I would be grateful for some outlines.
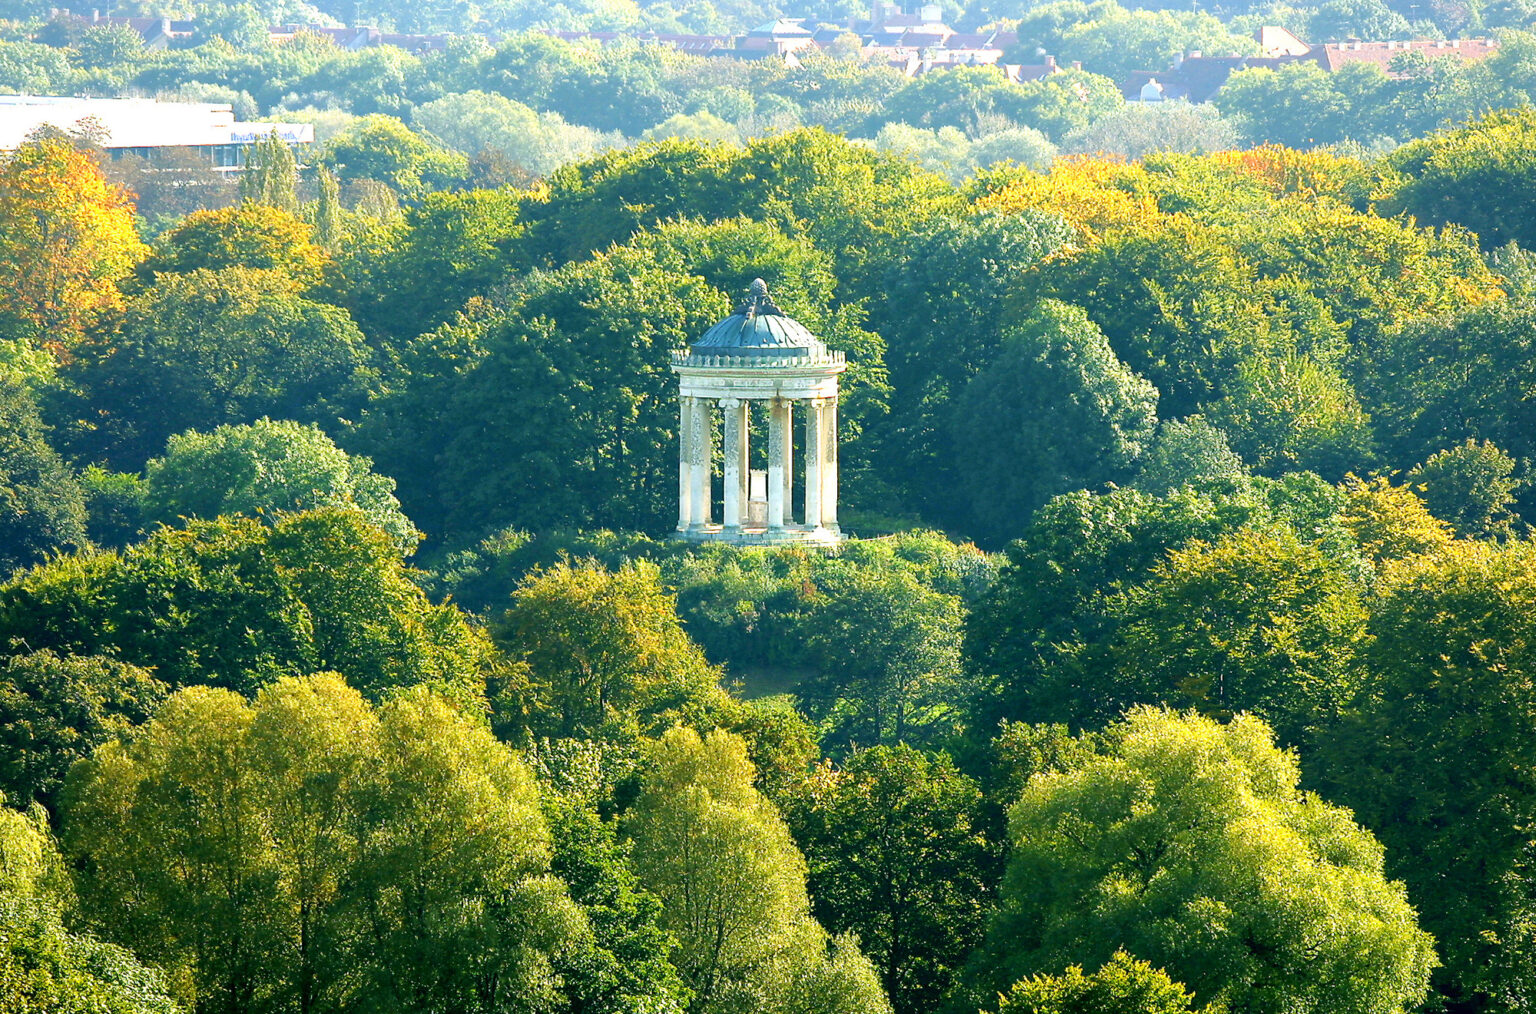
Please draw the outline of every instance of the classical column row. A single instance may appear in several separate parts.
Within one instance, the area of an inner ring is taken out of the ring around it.
[[[717,400],[723,415],[724,498],[722,524],[727,531],[739,531],[746,517],[749,492],[749,400],[682,397],[680,406],[679,509],[678,531],[699,530],[712,524],[711,466],[714,436],[713,412]],[[837,525],[836,399],[807,400],[805,443],[805,525],[814,529]],[[769,403],[767,506],[769,531],[782,530],[789,524],[794,483],[793,401],[776,398]]]

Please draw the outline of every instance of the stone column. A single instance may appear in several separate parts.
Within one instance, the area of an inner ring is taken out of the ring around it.
[[[697,531],[710,524],[712,511],[711,468],[713,437],[713,409],[710,400],[702,398],[694,398],[691,416],[690,465],[692,488],[690,498],[690,529]]]
[[[743,399],[739,401],[740,423],[740,436],[738,460],[739,483],[738,488],[739,516],[743,524],[747,521],[749,509],[748,504],[750,497],[750,457],[749,453],[750,431],[751,401]]]
[[[678,432],[679,454],[679,514],[677,528],[678,532],[686,532],[692,521],[691,499],[693,483],[692,472],[692,455],[691,444],[693,436],[693,426],[692,419],[694,407],[692,398],[684,396],[679,398],[679,425]]]
[[[722,399],[721,403],[724,414],[724,490],[723,525],[727,532],[739,533],[745,508],[744,484],[747,477],[743,465],[746,455],[746,405],[741,399]]]
[[[767,483],[768,509],[768,526],[770,530],[782,530],[784,526],[787,485],[786,481],[785,451],[792,435],[788,427],[788,403],[776,398],[770,405]]]
[[[783,498],[785,518],[789,523],[793,523],[793,491],[794,483],[793,426],[794,404],[793,400],[782,400],[781,404],[783,413],[783,431],[784,435],[782,459],[783,475]]]
[[[821,434],[822,416],[819,399],[812,399],[806,414],[805,445],[806,471],[805,498],[805,527],[814,529],[821,527],[821,499],[824,488],[824,479],[822,467],[822,439]]]
[[[835,530],[838,524],[837,512],[838,496],[838,452],[837,419],[838,404],[836,398],[826,400],[823,410],[822,439],[822,455],[823,489],[821,507],[822,525]]]

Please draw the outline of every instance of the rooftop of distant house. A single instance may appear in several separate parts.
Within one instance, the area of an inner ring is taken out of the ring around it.
[[[911,77],[939,67],[997,65],[1013,82],[1035,80],[1060,71],[1054,58],[1041,53],[1038,64],[1002,65],[1003,53],[1017,42],[1016,33],[995,29],[960,33],[943,22],[943,11],[937,4],[925,4],[909,14],[887,0],[873,0],[867,18],[850,18],[844,25],[813,24],[805,18],[778,18],[735,34],[707,34],[549,30],[545,33],[568,41],[587,40],[603,45],[632,41],[672,48],[695,55],[749,60],[776,59],[795,66],[805,51],[828,46],[852,34],[867,58],[885,62]],[[291,40],[302,32],[326,38],[342,49],[353,50],[392,45],[417,54],[445,49],[452,35],[391,33],[367,26],[341,27],[294,23],[269,27],[269,38],[278,42]],[[137,32],[150,48],[163,48],[194,36],[196,21],[153,18],[103,16],[99,11],[77,16],[64,9],[54,14],[75,18],[87,25],[119,25]]]
[[[1487,38],[1451,40],[1360,41],[1356,40],[1308,44],[1281,27],[1262,27],[1256,34],[1259,55],[1206,55],[1196,50],[1180,55],[1166,70],[1137,70],[1120,83],[1122,95],[1129,101],[1153,101],[1182,99],[1197,103],[1208,101],[1235,71],[1256,68],[1276,69],[1288,63],[1312,62],[1331,72],[1353,63],[1373,63],[1394,78],[1408,77],[1400,61],[1411,53],[1430,59],[1447,58],[1470,63],[1497,52],[1498,40]]]

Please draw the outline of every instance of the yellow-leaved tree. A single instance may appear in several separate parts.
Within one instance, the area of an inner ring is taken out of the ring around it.
[[[65,139],[44,139],[26,143],[0,162],[0,276],[8,280],[0,290],[0,336],[45,343],[57,350],[67,348],[94,317],[121,304],[118,282],[147,252],[134,230],[132,198],[124,188],[107,182],[95,157]]]

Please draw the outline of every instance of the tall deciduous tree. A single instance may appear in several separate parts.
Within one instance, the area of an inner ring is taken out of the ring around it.
[[[396,194],[408,200],[418,200],[432,190],[441,189],[463,177],[469,168],[464,156],[440,148],[414,132],[393,116],[376,113],[361,118],[327,143],[320,157],[322,163],[332,170],[343,184],[369,179],[387,185]]]
[[[1284,319],[1267,311],[1257,273],[1216,230],[1193,221],[1174,221],[1154,231],[1130,231],[1092,247],[1077,256],[1049,261],[1037,272],[1042,289],[1055,298],[1080,305],[1094,323],[1102,329],[1120,359],[1157,386],[1160,408],[1169,417],[1184,417],[1220,395],[1236,380],[1239,366],[1261,352],[1284,347],[1294,339],[1287,333]]]
[[[73,894],[43,811],[35,806],[28,815],[0,806],[0,996],[8,1014],[43,1014],[58,1011],[91,1011],[106,1014],[178,1014],[182,1007],[170,996],[164,974],[144,966],[127,950],[65,928],[65,918],[73,918]]]
[[[1365,625],[1364,589],[1351,569],[1283,526],[1241,529],[1212,543],[1197,542],[1173,551],[1153,568],[1148,580],[1118,595],[1111,609],[1119,625],[1104,653],[1089,664],[1099,678],[1086,688],[1101,700],[1123,703],[1166,703],[1225,719],[1239,712],[1253,712],[1271,723],[1286,746],[1310,745],[1315,734],[1337,722],[1359,678],[1355,663]]]
[[[234,207],[194,211],[159,240],[154,254],[140,266],[139,275],[147,281],[162,273],[184,274],[202,269],[213,271],[238,267],[271,271],[289,281],[295,290],[306,290],[318,282],[326,259],[324,251],[313,242],[313,228],[298,216],[295,208],[248,201]]]
[[[384,243],[354,245],[344,253],[333,301],[347,307],[371,337],[398,346],[452,319],[473,296],[488,297],[509,280],[513,252],[522,233],[519,216],[523,195],[505,191],[475,190],[455,193],[430,193],[419,205],[411,208]]]
[[[1157,390],[1117,358],[1103,332],[1077,307],[1047,299],[1007,336],[1005,345],[992,365],[972,380],[954,406],[953,427],[963,491],[970,499],[969,513],[978,534],[997,544],[1021,533],[1032,512],[1058,493],[1127,476],[1156,429]]]
[[[284,516],[271,526],[244,517],[192,522],[183,530],[162,529],[126,552],[64,556],[0,586],[0,644],[20,636],[33,646],[77,654],[108,654],[147,668],[174,687],[210,683],[252,693],[278,676],[326,670],[341,672],[358,689],[376,699],[399,687],[425,682],[469,708],[481,704],[490,646],[452,605],[433,605],[410,579],[395,545],[357,511],[332,507]]]
[[[980,793],[975,783],[958,772],[948,757],[897,745],[855,752],[840,768],[822,766],[785,798],[786,819],[806,856],[815,915],[832,931],[854,933],[880,973],[896,1014],[926,1014],[936,1010],[966,956],[980,938],[996,853],[979,826]]]
[[[679,716],[698,717],[725,701],[716,673],[680,625],[674,597],[662,588],[656,567],[642,562],[611,572],[594,564],[560,564],[532,575],[515,591],[513,604],[496,628],[496,640],[510,655],[527,663],[531,683],[526,693],[498,702],[498,720],[503,734],[518,740],[527,735],[588,738],[610,736],[626,737]]]
[[[484,1014],[512,1010],[552,1011],[558,996],[552,956],[587,937],[586,922],[548,872],[549,844],[532,777],[515,755],[477,724],[426,693],[405,694],[374,710],[336,676],[281,680],[250,703],[226,691],[198,687],[176,693],[131,740],[108,743],[72,773],[65,809],[67,850],[87,870],[79,885],[91,925],[188,977],[198,1010],[459,1010]]]
[[[1071,964],[1100,966],[1121,948],[1163,969],[1193,992],[1197,1002],[1248,1011],[1387,1012],[1410,1008],[1425,998],[1434,955],[1431,937],[1418,927],[1402,885],[1384,878],[1382,846],[1340,809],[1299,791],[1296,756],[1276,749],[1266,724],[1245,716],[1224,725],[1202,718],[1141,708],[1110,730],[1111,749],[1061,773],[1034,776],[1011,813],[1012,856],[989,937],[973,963],[975,998],[981,1002],[1023,976],[1056,973]]]
[[[80,484],[45,437],[43,425],[30,392],[18,381],[0,374],[0,575],[9,575],[14,569],[40,561],[48,552],[86,545],[85,504]]]
[[[1404,466],[1423,459],[1453,443],[1470,439],[1491,441],[1516,458],[1536,457],[1536,406],[1526,394],[1536,382],[1536,305],[1528,301],[1500,301],[1461,312],[1409,323],[1387,332],[1374,356],[1370,370],[1362,385],[1384,444]]]
[[[406,511],[429,529],[474,535],[509,522],[544,526],[607,524],[647,528],[675,513],[676,482],[666,480],[664,461],[676,459],[676,380],[667,367],[671,350],[687,345],[728,312],[728,301],[696,275],[666,270],[646,253],[626,247],[528,279],[522,296],[474,339],[478,354],[435,381],[409,388],[379,408],[377,434],[404,428],[403,439],[368,447],[382,467],[406,484]],[[410,449],[425,437],[430,443],[420,451],[423,471],[394,468],[387,447]],[[441,507],[423,495],[436,491]]]
[[[780,1010],[801,1014],[880,1014],[891,1010],[873,969],[852,939],[830,941],[809,913],[804,862],[775,808],[752,787],[753,771],[741,739],[719,730],[702,739],[690,729],[675,727],[664,735],[650,757],[650,770],[626,829],[634,841],[635,865],[641,880],[662,902],[662,924],[678,937],[677,967],[696,996],[690,1010],[696,1014]]]
[[[62,138],[26,143],[0,161],[0,274],[9,280],[0,291],[0,332],[42,343],[73,344],[82,328],[99,313],[119,307],[121,298],[116,284],[146,252],[133,227],[133,210],[126,190],[107,182],[94,156]]]
[[[1536,181],[1536,166],[1530,153],[1536,133],[1536,117],[1528,108],[1494,112],[1473,123],[1407,144],[1393,153],[1387,163],[1399,173],[1383,203],[1383,213],[1409,213],[1424,221],[1442,225],[1453,223],[1474,230],[1486,250],[1514,240],[1527,247],[1536,246],[1536,231],[1532,230],[1531,182]]]
[[[1084,670],[1076,646],[1102,646],[1113,637],[1119,622],[1113,609],[1115,592],[1146,580],[1169,553],[1201,541],[1210,543],[1247,525],[1293,527],[1346,568],[1361,568],[1361,541],[1401,530],[1395,521],[1376,520],[1355,530],[1352,495],[1305,472],[1276,481],[1251,478],[1206,491],[1184,486],[1157,498],[1129,488],[1095,496],[1085,491],[1066,494],[1047,504],[1008,551],[1008,562],[993,585],[966,617],[965,654],[973,679],[972,728],[988,738],[1000,719],[1070,723],[1076,728],[1097,727],[1112,719],[1126,702],[1088,683],[1107,674],[1102,670]]]
[[[1510,510],[1518,492],[1529,485],[1529,478],[1515,475],[1517,462],[1491,441],[1468,441],[1431,455],[1408,473],[1409,481],[1422,489],[1425,504],[1432,514],[1448,522],[1463,537],[1484,537],[1509,533],[1518,518]]]
[[[1162,496],[1185,485],[1199,488],[1238,484],[1247,473],[1243,460],[1232,451],[1225,433],[1199,415],[1182,420],[1168,420],[1160,423],[1150,449],[1143,457],[1134,483],[1134,487],[1155,496]]]
[[[912,504],[935,519],[958,520],[963,517],[947,495],[957,484],[949,417],[966,384],[994,361],[1005,339],[1004,313],[1008,291],[1031,265],[1067,246],[1074,236],[1064,219],[1047,212],[1025,210],[1011,214],[991,213],[938,216],[904,239],[884,276],[882,296],[870,302],[870,326],[886,340],[892,390],[890,416],[875,421],[876,453],[886,475],[898,477]]]
[[[822,743],[840,746],[936,742],[957,730],[959,719],[956,702],[964,698],[960,660],[961,600],[926,587],[910,574],[869,568],[829,577],[808,604],[803,637],[816,672],[796,688],[810,715],[826,725]]]
[[[249,148],[240,181],[240,194],[244,201],[276,208],[295,214],[299,211],[295,189],[298,173],[297,164],[291,148],[275,128],[266,132]]]
[[[61,655],[48,650],[15,654],[0,660],[0,776],[0,789],[13,804],[41,803],[50,808],[71,764],[89,754],[95,746],[147,719],[169,691],[167,687],[146,670],[105,657]]]
[[[1349,805],[1388,847],[1388,871],[1406,881],[1429,929],[1439,938],[1445,960],[1442,992],[1466,1008],[1513,1012],[1528,1007],[1536,995],[1536,938],[1529,916],[1536,899],[1529,871],[1536,803],[1536,779],[1526,759],[1536,747],[1536,623],[1536,550],[1528,543],[1460,542],[1431,554],[1410,558],[1386,569],[1379,594],[1371,600],[1370,640],[1363,656],[1365,683],[1351,720],[1324,751],[1324,782],[1333,797]]]
[[[370,352],[346,311],[294,295],[286,276],[270,270],[234,267],[164,275],[130,303],[118,329],[100,331],[66,368],[65,374],[78,389],[78,400],[64,406],[76,419],[71,432],[72,450],[88,460],[107,461],[125,470],[138,470],[148,458],[160,452],[171,435],[190,429],[210,430],[225,423],[247,423],[263,416],[334,425],[358,404],[371,381]]]
[[[1300,470],[1314,471],[1335,482],[1349,472],[1362,471],[1370,461],[1372,436],[1368,418],[1348,381],[1336,371],[1298,354],[1278,358],[1262,357],[1242,364],[1226,396],[1209,407],[1210,420],[1233,437],[1234,449],[1260,473],[1274,475]]]
[[[191,431],[171,437],[163,457],[152,459],[145,467],[144,520],[172,524],[178,517],[189,516],[210,519],[224,514],[269,515],[324,506],[355,506],[370,522],[385,532],[405,556],[413,552],[421,535],[400,510],[392,478],[374,473],[369,458],[346,454],[316,426],[262,418],[249,425],[222,426],[209,433]]]

